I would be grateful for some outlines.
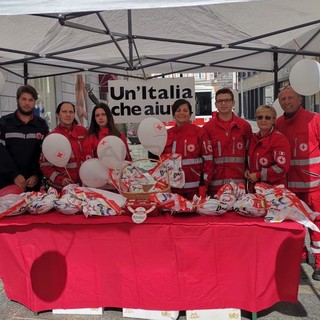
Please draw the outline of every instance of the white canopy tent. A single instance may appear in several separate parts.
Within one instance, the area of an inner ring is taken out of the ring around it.
[[[63,12],[67,13],[74,12],[83,12],[96,11],[111,10],[134,9],[159,8],[165,8],[185,6],[204,5],[221,3],[244,2],[252,0],[189,0],[143,0],[93,0],[89,1],[85,0],[78,0],[74,1],[70,0],[58,0],[54,1],[42,0],[38,0],[34,1],[30,0],[27,1],[23,0],[11,0],[5,1],[1,0],[1,7],[0,11],[2,15],[32,14],[53,13],[59,13]]]
[[[1,3],[0,16],[0,68],[27,79],[88,71],[95,73],[110,73],[129,77],[150,78],[152,74],[164,75],[173,73],[192,72],[216,72],[229,70],[274,72],[276,78],[277,71],[307,56],[313,57],[320,56],[320,0],[310,0],[214,1],[173,0],[169,1],[145,1],[141,0],[129,1],[81,1],[22,1],[13,0]]]

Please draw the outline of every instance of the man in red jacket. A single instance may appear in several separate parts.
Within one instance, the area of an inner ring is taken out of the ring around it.
[[[314,211],[320,212],[320,114],[311,112],[301,108],[302,97],[289,86],[280,91],[278,98],[284,113],[277,121],[276,127],[279,131],[286,135],[290,142],[291,146],[291,157],[290,168],[287,175],[288,181],[288,188],[292,191]],[[320,281],[320,233],[309,229],[311,241],[311,251],[315,258],[315,270],[312,276],[314,279]],[[320,230],[320,217],[317,217],[314,222]],[[305,252],[305,258],[307,258],[307,252]]]
[[[215,104],[218,110],[218,113],[213,115],[212,119],[204,125],[204,128],[207,132],[212,145],[213,151],[214,169],[208,192],[212,197],[219,189],[222,185],[229,183],[231,179],[236,183],[242,182],[245,183],[244,175],[246,167],[246,155],[250,139],[252,135],[252,129],[249,123],[243,119],[237,116],[233,112],[233,108],[235,104],[233,92],[229,88],[224,88],[216,91],[216,102]]]

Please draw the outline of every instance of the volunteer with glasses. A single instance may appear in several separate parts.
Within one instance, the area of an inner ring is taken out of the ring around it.
[[[256,109],[256,118],[257,124],[260,130],[253,135],[249,145],[248,156],[248,169],[245,173],[245,177],[250,184],[249,187],[249,191],[253,192],[253,184],[259,181],[274,185],[283,184],[286,188],[287,184],[287,180],[286,175],[290,167],[291,152],[290,151],[290,144],[288,138],[274,128],[277,115],[273,106],[263,105]]]
[[[235,104],[233,92],[227,88],[223,88],[216,92],[216,105],[218,112],[214,112],[212,119],[204,125],[205,130],[207,131],[213,148],[213,158],[214,162],[213,167],[213,175],[209,187],[208,194],[212,196],[216,194],[220,187],[228,183],[232,180],[236,183],[245,183],[244,175],[246,167],[246,154],[250,139],[252,135],[252,130],[250,124],[246,121],[233,113],[233,109]]]

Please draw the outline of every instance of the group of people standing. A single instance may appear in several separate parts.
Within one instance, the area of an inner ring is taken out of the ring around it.
[[[40,168],[44,176],[48,181],[50,185],[60,190],[66,185],[80,183],[79,169],[82,163],[86,160],[92,158],[97,157],[97,148],[100,140],[109,135],[115,135],[122,139],[126,146],[127,150],[127,154],[126,159],[130,161],[131,159],[126,137],[116,128],[112,114],[108,107],[105,103],[100,103],[93,108],[90,125],[88,129],[78,124],[75,118],[75,106],[70,102],[61,102],[56,109],[56,115],[59,121],[58,126],[51,132],[61,134],[69,140],[72,150],[70,159],[65,168],[58,167],[49,163],[42,152],[40,159]]]
[[[56,128],[50,133],[46,121],[34,113],[35,104],[38,95],[35,89],[29,85],[24,85],[17,90],[17,110],[13,113],[3,116],[0,120],[0,196],[10,193],[20,193],[26,191],[39,190],[43,176],[48,184],[60,190],[67,185],[80,183],[79,168],[86,159],[96,157],[98,144],[103,137],[110,135],[115,135],[122,139],[127,149],[127,160],[131,160],[130,154],[126,138],[116,127],[111,113],[107,105],[102,102],[95,106],[93,111],[89,129],[79,125],[75,117],[76,112],[74,103],[63,101],[56,108],[56,116],[59,122]],[[47,134],[58,133],[66,137],[70,143],[71,149],[71,155],[66,167],[59,167],[49,162],[41,150],[42,143]]]
[[[285,86],[278,95],[279,102],[284,112],[278,119],[275,107],[267,105],[259,106],[256,110],[256,120],[259,131],[254,134],[248,122],[234,114],[233,109],[235,104],[233,92],[226,88],[216,91],[216,107],[218,111],[213,114],[212,118],[202,128],[190,123],[192,111],[188,101],[181,99],[174,103],[172,109],[173,115],[176,125],[168,131],[168,140],[164,152],[169,153],[177,152],[182,155],[182,166],[185,173],[186,183],[182,189],[176,191],[190,200],[198,191],[199,186],[203,181],[208,195],[214,196],[220,187],[232,180],[236,183],[246,183],[248,192],[254,192],[254,184],[259,181],[274,185],[282,184],[297,195],[301,199],[314,211],[320,212],[320,114],[303,109],[301,96],[289,86]],[[315,258],[315,269],[313,275],[313,279],[320,281],[320,233],[310,230],[311,250]],[[320,216],[313,221],[320,229]],[[302,258],[307,259],[307,251],[305,247]]]
[[[302,97],[289,86],[280,91],[278,98],[284,113],[279,119],[273,106],[263,105],[256,109],[256,119],[259,131],[253,134],[250,123],[234,114],[233,110],[235,103],[233,92],[225,87],[216,92],[216,103],[217,112],[213,113],[212,118],[202,128],[191,123],[192,108],[188,100],[178,99],[172,106],[172,110],[175,126],[169,129],[167,141],[163,153],[179,153],[182,158],[182,165],[185,175],[185,184],[183,188],[171,190],[191,200],[195,194],[199,194],[199,187],[204,187],[207,195],[214,196],[221,186],[231,181],[246,184],[248,191],[253,191],[254,184],[259,181],[271,184],[283,184],[305,202],[312,210],[320,212],[320,114],[311,112],[302,108]],[[69,184],[80,183],[79,170],[81,163],[87,159],[97,157],[97,148],[100,140],[109,135],[114,135],[122,139],[127,149],[126,160],[130,161],[131,157],[126,138],[116,127],[111,111],[106,104],[100,103],[94,107],[88,130],[78,124],[75,118],[75,106],[70,102],[61,102],[55,112],[60,124],[51,132],[63,134],[70,142],[72,153],[68,163],[64,169],[49,163],[41,151],[42,141],[49,132],[46,121],[34,114],[35,103],[38,95],[35,89],[29,85],[23,85],[17,91],[17,110],[13,113],[3,116],[0,120],[0,195],[39,189],[43,175],[52,186],[60,189]],[[320,233],[312,231],[310,235],[312,252],[315,258],[315,270],[312,277],[320,282]],[[315,220],[315,224],[320,228],[320,218]]]

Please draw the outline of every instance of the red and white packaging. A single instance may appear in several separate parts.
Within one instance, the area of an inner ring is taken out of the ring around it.
[[[236,201],[236,196],[231,193],[224,193],[220,195],[219,199],[212,198],[202,199],[202,201],[201,202],[197,201],[199,203],[195,203],[196,208],[198,213],[204,215],[221,215],[229,211],[233,210],[233,206]],[[197,200],[196,196],[194,200],[194,201]]]
[[[185,176],[184,172],[182,168],[182,155],[174,153],[172,154],[164,154],[160,156],[160,162],[152,169],[148,171],[154,179],[166,185],[170,182],[170,186],[176,188],[182,188],[185,183]],[[169,182],[168,179],[168,174],[169,176]]]
[[[27,204],[25,200],[22,195],[13,194],[9,194],[4,196],[0,197],[0,218],[4,217],[5,216],[11,216],[23,214],[25,212],[27,208]]]
[[[80,187],[74,189],[75,195],[77,198],[83,201],[82,210],[83,214],[87,217],[93,215],[103,216],[120,215],[122,210],[121,207],[115,197],[122,197],[121,195],[117,195],[107,191],[101,190],[101,192],[97,192],[95,188]],[[110,196],[107,195],[110,194]]]
[[[160,208],[165,209],[169,209],[172,213],[179,212],[194,212],[195,210],[192,202],[177,194],[169,193],[156,193],[154,194],[150,194],[148,197],[149,200],[158,204]]]
[[[66,193],[60,198],[56,200],[54,200],[54,208],[58,211],[66,215],[73,215],[81,212],[82,208],[82,205],[83,201],[77,198],[71,193]]]
[[[51,187],[50,187],[47,192],[48,193],[34,191],[30,192],[22,193],[22,195],[24,198],[27,204],[27,210],[32,214],[42,214],[46,213],[52,209],[54,208],[54,202],[58,197],[58,193],[56,189]]]
[[[276,185],[271,188],[264,191],[265,200],[268,208],[267,214],[265,217],[265,221],[270,222],[281,222],[287,219],[295,221],[317,232],[320,231],[318,227],[312,222],[320,213],[312,211],[305,202],[301,200],[292,192],[287,189],[282,185]]]
[[[244,195],[237,200],[233,206],[234,210],[238,213],[243,216],[250,217],[261,217],[266,215],[267,211],[265,200],[263,195],[259,194],[258,194],[249,193]]]
[[[243,183],[239,183],[237,184],[235,183],[231,180],[230,182],[221,186],[218,191],[214,198],[219,199],[222,194],[231,194],[233,195],[238,199],[244,195],[246,193],[245,186]]]

